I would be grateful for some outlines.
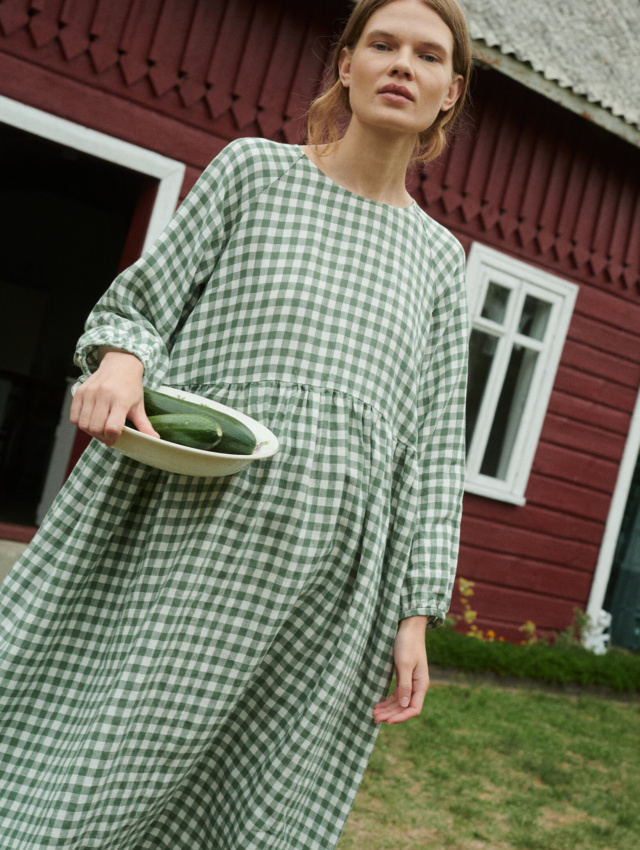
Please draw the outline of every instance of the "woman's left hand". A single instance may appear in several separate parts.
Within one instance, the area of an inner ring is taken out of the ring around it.
[[[396,675],[396,684],[393,694],[385,700],[375,705],[373,712],[373,718],[376,723],[385,722],[389,725],[403,722],[420,714],[429,684],[429,675],[425,639],[427,617],[418,616],[405,619],[400,622],[394,645],[394,659]]]

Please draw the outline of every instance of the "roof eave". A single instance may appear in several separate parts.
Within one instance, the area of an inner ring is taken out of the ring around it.
[[[474,40],[475,56],[480,63],[495,69],[560,105],[640,148],[640,129],[597,104],[591,102],[553,81],[548,80],[529,66],[502,52],[496,48],[487,46],[483,41]]]

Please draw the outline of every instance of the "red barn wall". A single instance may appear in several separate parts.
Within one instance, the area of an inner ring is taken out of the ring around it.
[[[526,493],[527,505],[517,507],[469,494],[465,498],[459,574],[476,582],[473,606],[479,613],[479,624],[511,639],[518,638],[517,626],[530,619],[545,631],[565,628],[573,618],[573,607],[586,607],[622,454],[640,384],[640,150],[492,70],[478,71],[468,121],[443,157],[432,165],[416,187],[417,196],[430,215],[448,225],[467,248],[476,240],[578,284],[580,291]]]
[[[467,122],[444,156],[413,181],[416,197],[431,215],[451,228],[467,248],[475,239],[577,283],[580,291],[523,508],[472,495],[465,498],[460,574],[476,582],[474,602],[481,625],[513,639],[521,622],[532,620],[543,629],[562,629],[572,620],[574,606],[585,608],[640,378],[640,151],[497,73],[478,71]],[[0,94],[187,163],[183,195],[205,166],[229,139],[260,134],[281,141],[297,142],[303,134],[302,113],[318,86],[335,22],[347,14],[344,1],[299,4],[299,0],[133,0],[2,0],[0,7]]]
[[[341,2],[301,3],[297,0],[83,0],[82,4],[63,0],[4,0],[0,4],[0,94],[186,163],[185,192],[217,152],[232,138],[259,134],[281,141],[299,141],[303,130],[302,116],[320,81],[334,21],[344,12]]]

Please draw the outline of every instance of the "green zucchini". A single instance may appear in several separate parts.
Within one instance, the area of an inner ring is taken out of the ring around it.
[[[222,428],[222,437],[215,447],[214,452],[242,455],[252,455],[256,447],[256,437],[250,429],[233,416],[210,408],[204,405],[173,397],[158,391],[144,388],[144,399],[145,409],[148,416],[171,414],[197,414],[211,417]]]
[[[222,437],[222,431],[220,427],[212,417],[198,414],[180,413],[182,414],[162,414],[149,416],[149,421],[162,439],[171,442],[184,446],[204,450],[212,450],[220,441]]]

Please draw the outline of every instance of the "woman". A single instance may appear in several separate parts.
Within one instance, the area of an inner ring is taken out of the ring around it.
[[[303,148],[247,138],[232,143],[210,165],[155,246],[113,283],[94,310],[76,352],[85,377],[75,394],[71,419],[95,438],[3,589],[0,709],[0,842],[3,847],[204,850],[297,850],[335,847],[371,752],[379,722],[400,723],[420,712],[428,683],[424,628],[439,625],[447,610],[455,565],[462,484],[466,327],[462,250],[454,238],[421,211],[404,189],[411,158],[436,155],[462,104],[469,76],[469,45],[462,15],[452,0],[360,0],[336,50],[335,81],[311,111],[310,145]],[[143,408],[142,383],[153,387],[165,383],[221,400],[267,424],[280,437],[281,453],[222,480],[171,475],[124,458],[110,449],[128,415],[142,432],[154,434]],[[342,103],[351,115],[347,130],[336,142],[335,121]],[[394,660],[398,686],[385,700]]]

